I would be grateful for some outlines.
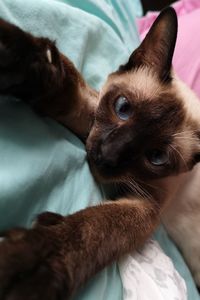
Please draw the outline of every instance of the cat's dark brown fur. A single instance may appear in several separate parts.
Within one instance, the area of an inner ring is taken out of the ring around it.
[[[99,94],[88,86],[70,61],[59,52],[50,40],[42,38],[36,38],[1,20],[0,25],[0,67],[6,71],[0,73],[0,92],[20,97],[40,113],[51,117],[68,127],[86,141],[89,162],[96,178],[106,182],[120,182],[129,186],[129,181],[136,181],[138,185],[115,202],[111,201],[99,206],[91,207],[66,217],[50,213],[40,215],[33,230],[15,229],[8,232],[0,245],[0,300],[50,299],[67,299],[88,279],[100,270],[123,255],[138,248],[150,235],[160,220],[161,213],[172,195],[175,193],[180,174],[191,169],[198,160],[199,154],[198,122],[191,112],[186,112],[181,96],[177,91],[171,71],[171,62],[176,39],[177,23],[175,12],[170,8],[161,13],[144,42],[131,56],[128,63],[110,76]],[[130,101],[133,108],[133,116],[126,122],[118,118],[114,109],[116,99],[122,95]],[[154,148],[161,148],[168,154],[168,165],[156,167],[149,162],[148,155]],[[185,145],[174,136],[175,132],[186,129],[192,129],[195,138],[191,144]],[[26,50],[27,60],[20,54],[18,43],[19,39]],[[179,151],[186,158],[183,162],[178,155]],[[175,147],[176,151],[171,151]]]
[[[43,216],[38,217],[43,225],[37,225],[34,229],[27,231],[16,231],[8,233],[8,237],[5,242],[1,242],[0,253],[0,270],[1,288],[0,299],[9,299],[22,300],[35,298],[38,299],[66,299],[89,278],[104,267],[114,261],[122,255],[141,245],[155,227],[158,217],[159,209],[155,209],[153,204],[142,201],[137,201],[125,199],[124,201],[89,208],[67,217],[56,217],[50,213],[45,215],[48,225],[44,225]],[[49,225],[49,219],[53,221],[53,225]]]

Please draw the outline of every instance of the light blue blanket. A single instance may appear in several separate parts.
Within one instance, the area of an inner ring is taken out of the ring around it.
[[[17,225],[29,226],[36,215],[41,212],[47,210],[65,214],[71,213],[86,206],[99,203],[104,196],[93,180],[88,168],[84,146],[74,135],[64,128],[51,120],[38,117],[31,109],[24,104],[10,97],[0,97],[0,158],[1,162],[0,175],[0,230]],[[114,70],[127,59],[129,55],[138,44],[138,37],[134,21],[136,9],[140,14],[141,10],[139,1],[127,0],[67,0],[63,1],[49,0],[0,0],[0,16],[39,36],[45,36],[55,40],[60,50],[71,59],[82,73],[89,84],[96,88],[100,87],[109,73]],[[100,273],[77,295],[76,299],[87,300],[122,300],[122,287],[116,263]],[[191,300],[195,300],[194,296]]]
[[[0,228],[3,229],[11,226],[20,225],[29,226],[34,218],[39,212],[47,210],[67,214],[93,204],[99,203],[103,197],[102,193],[95,183],[89,171],[84,147],[80,141],[66,129],[49,119],[42,119],[33,112],[25,104],[6,97],[1,97],[0,106],[0,155],[1,159],[0,178]],[[112,1],[66,1],[78,7],[82,2],[82,10],[68,5],[64,1],[42,0],[1,0],[0,5],[0,16],[39,36],[46,36],[56,41],[59,48],[62,52],[72,59],[85,78],[93,87],[98,88],[106,78],[107,74],[116,69],[120,64],[126,60],[130,52],[138,43],[138,39],[134,25],[134,13],[130,13],[131,9],[131,1],[127,1],[126,9],[117,12],[113,8]],[[76,299],[87,300],[92,300],[98,296],[98,300],[113,300],[122,299],[122,286],[116,263],[104,270],[88,283],[86,287],[77,295]],[[124,35],[127,41],[125,46]]]

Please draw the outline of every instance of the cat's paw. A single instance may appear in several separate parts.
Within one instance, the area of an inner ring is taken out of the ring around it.
[[[24,81],[27,70],[27,66],[31,57],[31,53],[33,49],[34,52],[34,45],[31,39],[31,37],[16,26],[11,24],[4,20],[0,19],[0,92],[9,91],[9,88],[20,85]]]
[[[46,38],[38,38],[24,31],[18,27],[4,20],[0,19],[0,93],[12,94],[13,95],[26,100],[36,98],[43,95],[43,93],[51,93],[51,90],[56,87],[62,75],[63,71],[60,55],[54,43]]]
[[[47,227],[39,227],[30,230],[16,229],[9,231],[6,236],[1,238],[0,247],[0,300],[27,300],[32,299],[39,300],[44,299],[53,300],[60,299],[62,300],[67,299],[68,295],[67,275],[63,266],[62,256],[60,253],[60,243],[56,238],[53,231],[49,231]]]

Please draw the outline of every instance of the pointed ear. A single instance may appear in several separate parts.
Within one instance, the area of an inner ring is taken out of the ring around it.
[[[153,24],[145,38],[141,44],[131,55],[127,64],[120,67],[121,71],[129,70],[145,65],[153,69],[158,75],[161,80],[165,80],[170,79],[170,73],[173,55],[176,41],[177,33],[177,18],[175,10],[171,6],[162,11]]]

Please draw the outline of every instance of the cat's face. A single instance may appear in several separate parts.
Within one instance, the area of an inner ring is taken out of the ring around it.
[[[127,64],[123,66],[116,72],[110,75],[99,96],[100,100],[94,124],[87,141],[88,158],[93,172],[99,180],[117,181],[127,177],[142,180],[150,180],[165,177],[189,170],[199,159],[199,127],[198,117],[189,106],[193,105],[200,106],[194,94],[177,80],[171,72],[171,63],[176,39],[177,27],[176,15],[171,8],[163,12],[155,22],[146,38],[140,46],[131,56]],[[185,102],[190,101],[191,105]]]

